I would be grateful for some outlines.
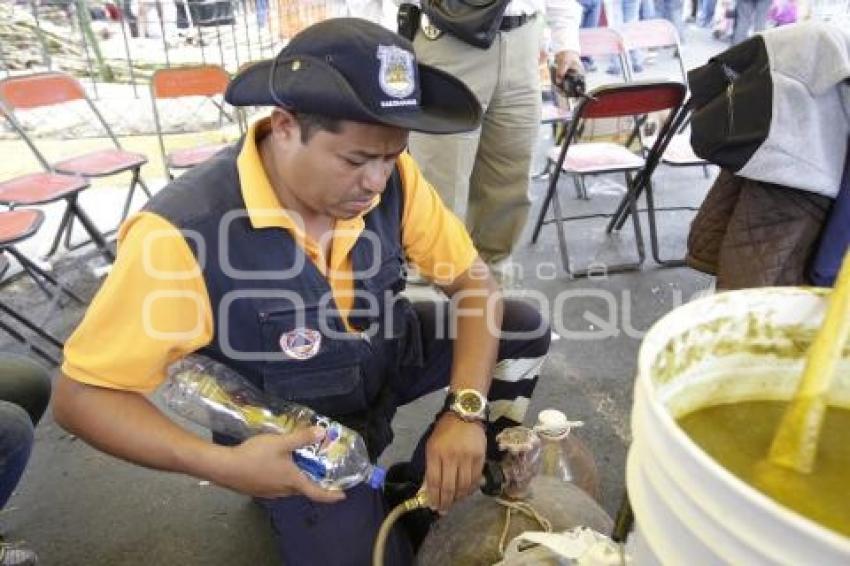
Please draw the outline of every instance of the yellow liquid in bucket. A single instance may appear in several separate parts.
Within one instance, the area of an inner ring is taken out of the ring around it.
[[[819,447],[813,473],[803,474],[767,463],[766,456],[778,425],[788,403],[775,401],[751,401],[705,407],[679,418],[679,425],[706,453],[739,478],[778,502],[828,528],[850,537],[850,441],[846,438],[850,427],[850,410],[828,407],[819,442]]]

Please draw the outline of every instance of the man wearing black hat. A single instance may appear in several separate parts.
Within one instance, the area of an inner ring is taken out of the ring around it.
[[[445,406],[413,455],[411,470],[427,487],[431,507],[443,511],[476,488],[485,457],[497,457],[493,436],[502,429],[522,421],[548,346],[549,330],[537,311],[528,305],[502,299],[461,224],[444,206],[406,151],[408,130],[447,134],[476,128],[481,108],[464,84],[446,73],[417,63],[410,42],[376,25],[357,19],[334,19],[312,26],[294,38],[275,59],[249,67],[234,79],[225,96],[234,105],[274,106],[270,117],[254,124],[243,140],[175,180],[120,229],[118,261],[80,325],[68,341],[54,404],[57,422],[104,451],[148,467],[191,474],[258,498],[271,515],[283,561],[288,564],[367,564],[386,505],[380,492],[361,484],[342,493],[320,489],[297,470],[289,453],[321,437],[308,430],[285,436],[261,435],[237,445],[226,437],[209,444],[173,424],[144,397],[164,380],[169,363],[196,351],[228,365],[274,397],[302,403],[361,432],[372,460],[392,441],[390,422],[397,407],[448,385]],[[452,298],[451,304],[412,304],[403,296],[405,259],[418,267]],[[389,563],[410,563],[411,543],[396,530],[388,543]]]

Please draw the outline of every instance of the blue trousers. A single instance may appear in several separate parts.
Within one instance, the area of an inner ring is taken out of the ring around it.
[[[583,28],[593,28],[598,27],[601,13],[602,0],[578,0],[578,2],[581,6],[583,11],[580,27]]]
[[[270,516],[282,562],[288,566],[314,565],[333,566],[359,566],[369,564],[376,535],[388,510],[381,492],[361,485],[347,491],[345,501],[333,504],[315,503],[301,496],[260,501]],[[497,366],[488,396],[491,404],[491,418],[487,425],[488,451],[490,458],[496,454],[494,436],[507,427],[520,424],[537,381],[539,371],[549,347],[550,331],[538,312],[526,303],[508,300],[505,305],[502,329],[504,337],[500,342]],[[449,384],[452,355],[452,343],[448,331],[449,320],[447,303],[417,303],[416,308],[423,355],[422,365],[399,367],[396,375],[392,376],[398,407]],[[405,566],[413,563],[413,551],[401,528],[393,528],[386,550],[386,563],[395,566]],[[424,447],[431,428],[422,437],[412,459],[413,467],[423,473],[425,468]]]
[[[34,427],[42,416],[50,397],[50,381],[47,372],[37,364],[23,357],[4,355],[0,360],[0,510],[5,506],[18,483],[23,473],[31,452],[34,436]]]

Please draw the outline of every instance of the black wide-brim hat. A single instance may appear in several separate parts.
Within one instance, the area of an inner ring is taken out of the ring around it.
[[[316,114],[338,119],[382,124],[425,133],[444,134],[472,131],[479,126],[482,110],[477,98],[462,81],[447,73],[416,61],[412,45],[407,39],[369,21],[355,18],[332,18],[311,26],[296,35],[274,59],[257,63],[241,71],[231,82],[224,98],[233,106],[279,106],[295,112]]]

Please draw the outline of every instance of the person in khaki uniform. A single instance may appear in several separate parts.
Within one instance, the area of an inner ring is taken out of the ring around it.
[[[548,23],[551,30],[551,49],[555,54],[557,80],[561,81],[570,69],[582,72],[578,35],[582,14],[581,6],[574,0],[512,0],[508,5],[498,33],[490,48],[484,49],[467,44],[449,33],[419,30],[414,39],[414,47],[419,61],[456,75],[474,92],[484,110],[481,127],[475,131],[448,136],[437,136],[415,133],[410,136],[410,151],[419,164],[425,177],[437,188],[446,205],[463,219],[481,256],[497,277],[501,274],[500,264],[510,256],[526,222],[530,203],[528,196],[530,167],[540,120],[541,94],[538,67],[543,26]]]

